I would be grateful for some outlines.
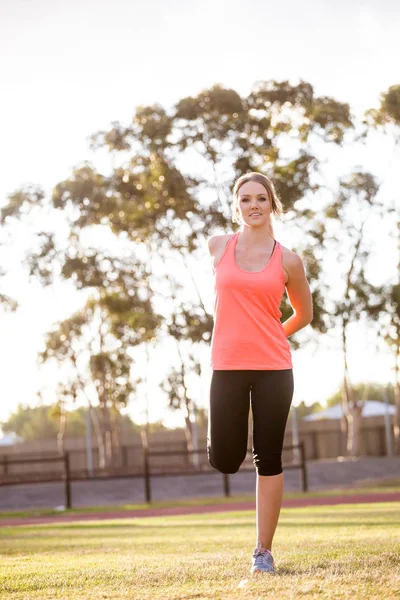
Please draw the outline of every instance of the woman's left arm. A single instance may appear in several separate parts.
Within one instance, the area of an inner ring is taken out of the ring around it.
[[[288,274],[288,280],[286,283],[286,288],[289,301],[294,311],[293,315],[282,324],[287,338],[310,323],[313,318],[313,314],[312,297],[301,258],[293,252],[288,252],[285,258],[285,269]]]

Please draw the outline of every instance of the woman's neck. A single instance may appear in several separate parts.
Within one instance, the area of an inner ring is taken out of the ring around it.
[[[242,247],[253,248],[267,248],[273,245],[275,239],[270,235],[269,228],[259,228],[255,229],[246,226],[239,230],[240,240]]]

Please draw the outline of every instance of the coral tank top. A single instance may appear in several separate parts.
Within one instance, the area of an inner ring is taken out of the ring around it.
[[[211,366],[213,370],[280,370],[292,368],[291,350],[280,319],[282,314],[279,308],[285,288],[285,276],[282,265],[282,248],[279,242],[275,241],[273,252],[268,264],[260,271],[254,272],[245,271],[237,265],[235,257],[235,248],[240,231],[229,238],[223,254],[216,265],[214,273],[214,324],[211,342]]]

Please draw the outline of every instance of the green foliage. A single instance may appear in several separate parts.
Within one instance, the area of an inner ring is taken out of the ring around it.
[[[344,264],[342,269],[344,286],[343,294],[334,304],[332,320],[342,328],[343,351],[346,352],[347,328],[350,322],[359,321],[361,314],[371,321],[376,321],[380,314],[385,312],[386,296],[384,287],[371,284],[366,275],[366,269],[371,253],[364,230],[367,220],[384,212],[384,207],[376,198],[380,187],[372,173],[356,170],[348,176],[341,179],[339,183],[339,191],[333,203],[325,209],[324,214],[326,219],[330,221],[329,226],[332,232],[329,237],[325,239],[326,246]],[[348,247],[343,250],[343,233]]]
[[[12,312],[16,311],[18,307],[18,304],[16,300],[7,295],[0,293],[0,305],[4,308]]]
[[[296,407],[296,416],[300,419],[310,414],[321,411],[324,407],[318,402],[315,402],[309,405],[305,404],[304,400],[303,399]],[[292,410],[289,414],[289,418],[292,418]]]
[[[234,90],[218,85],[202,91],[197,96],[180,99],[169,115],[161,105],[138,106],[130,126],[113,123],[110,131],[97,133],[92,138],[92,147],[105,148],[121,159],[108,175],[101,174],[87,162],[75,168],[71,177],[55,186],[51,200],[54,209],[62,211],[71,229],[67,247],[58,248],[52,233],[39,232],[39,249],[31,251],[27,260],[32,275],[48,286],[57,276],[56,264],[63,278],[74,282],[77,289],[90,288],[98,293],[99,301],[107,310],[113,334],[125,347],[153,339],[163,323],[151,304],[151,272],[144,271],[139,261],[130,256],[130,268],[121,260],[102,249],[87,248],[80,240],[84,230],[96,226],[107,227],[114,235],[146,246],[151,255],[161,259],[171,251],[189,254],[204,246],[204,239],[218,228],[227,228],[231,223],[230,206],[222,202],[222,194],[230,196],[233,179],[249,169],[274,174],[274,181],[287,211],[293,212],[297,226],[303,231],[304,245],[299,251],[309,255],[311,288],[315,295],[313,328],[325,331],[323,296],[319,291],[318,251],[324,236],[323,223],[316,223],[315,214],[297,208],[295,203],[309,191],[315,192],[319,187],[310,181],[318,166],[318,159],[305,146],[311,135],[320,136],[327,142],[341,143],[345,131],[353,127],[348,106],[329,98],[316,96],[311,85],[303,80],[297,86],[284,81],[259,81],[247,97],[242,97]],[[178,168],[178,161],[185,150],[189,150],[216,170],[223,162],[232,164],[232,179],[214,182],[184,174]],[[192,314],[193,306],[181,310],[181,320],[185,323],[182,338],[191,339],[194,343],[209,341],[212,327],[211,314]],[[9,196],[9,203],[3,210],[3,216],[16,217],[45,200],[40,190],[28,188]],[[283,156],[282,149],[288,133],[301,140],[300,148],[289,158]],[[206,207],[198,201],[203,186],[215,191],[215,198]],[[147,287],[147,298],[139,297],[137,289],[143,286]],[[291,312],[288,306],[283,306],[283,313]]]
[[[388,91],[381,95],[381,111],[387,115],[387,118],[392,120],[396,125],[400,125],[400,85],[395,85],[390,87],[389,87]]]
[[[8,197],[8,202],[0,211],[0,224],[4,224],[6,222],[7,218],[14,217],[22,218],[26,214],[33,208],[42,206],[45,199],[45,195],[43,190],[38,186],[32,185],[28,185],[23,188],[21,188],[12,193]]]
[[[380,99],[380,107],[377,109],[371,109],[365,112],[365,123],[377,127],[392,124],[396,126],[400,126],[400,85],[394,85],[389,87],[387,91],[381,94]]]
[[[57,427],[50,415],[51,407],[47,405],[35,407],[33,408],[19,404],[16,410],[9,417],[7,421],[2,423],[1,427],[4,433],[15,433],[25,441],[45,439],[54,439],[57,434]]]
[[[395,404],[394,395],[394,390],[393,385],[384,385],[377,383],[359,383],[352,386],[357,400],[361,400],[363,398],[376,401],[385,402],[385,389],[390,404]],[[325,403],[327,407],[330,407],[341,403],[341,390],[337,390],[333,395],[326,399]]]
[[[322,134],[325,140],[334,142],[338,144],[342,143],[346,129],[353,127],[350,112],[349,104],[339,103],[332,98],[328,97],[315,98],[312,108],[313,117],[316,123],[319,124],[322,130]]]
[[[56,439],[58,430],[58,420],[59,412],[56,405],[43,405],[35,407],[30,407],[19,403],[17,408],[9,417],[7,421],[1,423],[1,428],[4,433],[15,433],[25,441],[34,441]],[[65,412],[66,416],[66,426],[65,437],[82,437],[86,435],[86,418],[87,408],[83,407],[77,409]],[[128,415],[121,415],[121,432],[131,433],[139,431],[140,427],[134,423]]]
[[[40,189],[30,186],[9,196],[8,203],[1,211],[1,221],[20,219],[33,209],[43,206],[61,213],[69,230],[67,242],[56,239],[53,232],[40,231],[27,257],[30,274],[47,286],[61,278],[91,294],[83,308],[49,332],[40,361],[53,360],[74,369],[74,377],[61,392],[62,397],[75,399],[86,386],[94,383],[101,403],[116,411],[134,395],[135,385],[130,380],[132,361],[129,352],[131,347],[155,341],[166,333],[178,342],[209,343],[213,324],[212,315],[207,313],[198,290],[198,298],[189,301],[164,291],[179,288],[174,272],[164,273],[164,282],[154,272],[153,261],[159,265],[173,256],[183,260],[204,251],[205,239],[216,232],[231,230],[231,195],[234,179],[251,169],[271,176],[284,205],[287,222],[301,234],[301,246],[295,250],[303,257],[312,293],[314,314],[312,329],[324,333],[332,325],[333,315],[327,310],[328,286],[324,283],[323,260],[327,235],[326,220],[343,220],[343,207],[350,195],[372,205],[377,189],[374,178],[366,173],[355,173],[341,184],[341,194],[323,215],[316,202],[313,210],[301,207],[300,201],[319,190],[318,177],[319,161],[312,146],[314,141],[341,145],[353,127],[349,105],[328,97],[317,97],[311,84],[301,81],[296,85],[283,81],[257,81],[247,96],[218,84],[202,91],[197,95],[180,99],[169,113],[159,104],[137,107],[131,122],[125,126],[113,121],[110,130],[92,135],[92,147],[109,150],[112,155],[112,167],[106,176],[87,161],[78,165],[69,177],[55,186],[51,198],[46,198]],[[382,308],[381,291],[369,285],[363,270],[365,254],[361,253],[360,267],[352,271],[345,303],[334,313],[347,318],[362,307],[376,318]],[[185,387],[184,374],[171,372],[165,386],[171,407],[190,403],[186,393],[171,389],[177,380]],[[107,242],[95,247],[85,245],[85,234],[95,230],[112,235],[112,251]],[[283,321],[293,312],[285,296],[281,308]],[[384,104],[391,115],[395,114],[394,90]],[[195,166],[192,174],[181,171],[181,163],[189,158]],[[161,315],[155,309],[155,300],[162,302],[165,309]],[[206,189],[210,198],[206,205],[199,200]],[[78,372],[85,355],[86,372]],[[299,347],[295,336],[289,340],[293,348]]]

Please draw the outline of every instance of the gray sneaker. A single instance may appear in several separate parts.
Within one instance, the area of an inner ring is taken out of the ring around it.
[[[252,558],[252,562],[251,573],[266,572],[270,573],[274,573],[274,561],[271,552],[267,549],[262,547],[261,541],[259,542],[254,550]]]

